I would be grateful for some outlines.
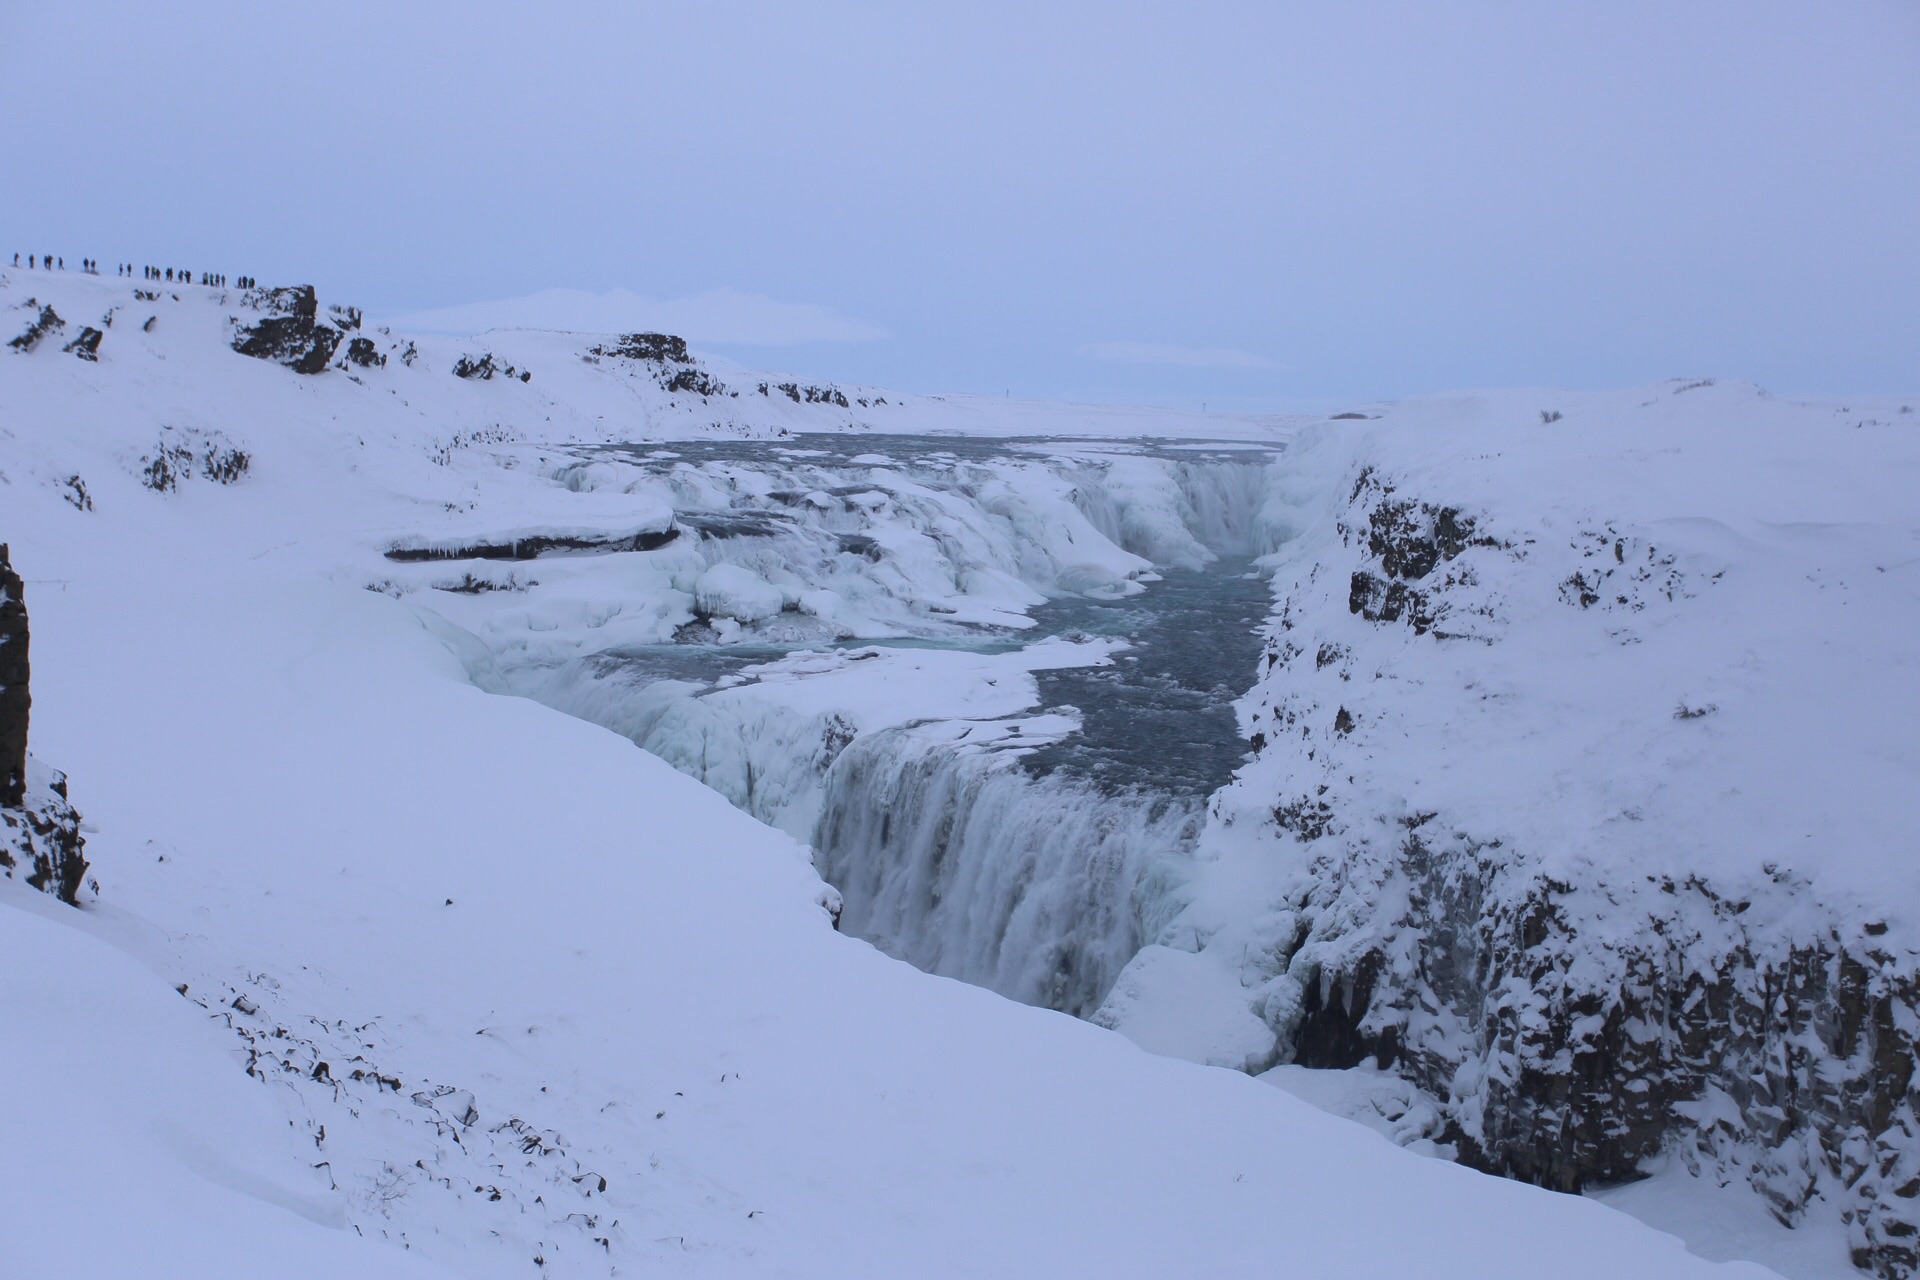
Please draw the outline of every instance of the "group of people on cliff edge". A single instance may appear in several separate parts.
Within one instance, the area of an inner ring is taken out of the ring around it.
[[[153,282],[188,284],[196,283],[210,287],[227,287],[230,278],[223,273],[201,271],[197,276],[191,270],[148,265],[138,268],[141,278]],[[27,269],[65,270],[64,256],[28,253],[26,263]],[[116,264],[116,275],[126,278],[134,278],[137,269],[133,263]],[[90,274],[100,274],[100,264],[97,259],[81,259],[81,271]],[[231,280],[239,288],[253,288],[258,286],[257,278],[241,276]],[[21,267],[21,254],[14,252],[12,266]]]

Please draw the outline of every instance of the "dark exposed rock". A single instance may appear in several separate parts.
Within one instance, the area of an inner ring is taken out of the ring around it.
[[[0,806],[17,807],[23,802],[26,774],[27,734],[30,706],[29,628],[22,580],[11,564],[8,546],[0,543]]]
[[[143,485],[159,493],[174,492],[183,481],[199,475],[224,485],[236,483],[250,471],[251,456],[218,431],[166,427],[154,447],[140,459],[138,474]]]
[[[1454,561],[1470,548],[1505,549],[1498,540],[1477,532],[1477,520],[1454,507],[1392,498],[1393,488],[1369,469],[1359,475],[1350,498],[1350,507],[1364,510],[1366,523],[1343,519],[1340,530],[1349,544],[1365,547],[1371,567],[1354,570],[1349,583],[1349,611],[1375,623],[1407,622],[1417,634],[1449,635],[1437,628],[1448,612],[1444,599],[1447,589],[1474,582],[1471,567],[1452,569],[1436,579],[1436,570]]]
[[[10,341],[8,347],[20,352],[30,352],[47,336],[64,328],[65,324],[50,304],[41,307],[35,317],[24,331]]]
[[[1560,584],[1559,595],[1563,602],[1584,609],[1596,608],[1614,612],[1640,612],[1654,605],[1692,597],[1721,579],[1721,572],[1687,573],[1674,556],[1643,539],[1625,537],[1609,527],[1583,531],[1576,545],[1585,563]]]
[[[253,325],[240,327],[232,342],[233,349],[243,355],[283,364],[297,373],[312,375],[325,372],[342,338],[342,330],[318,321],[317,301],[312,285],[250,291],[246,296],[247,305],[271,313]]]
[[[1598,583],[1589,580],[1587,573],[1583,570],[1570,575],[1561,585],[1560,593],[1563,600],[1584,609],[1599,604],[1602,598],[1598,590]]]
[[[712,623],[711,617],[696,611],[692,620],[676,627],[672,636],[672,642],[677,645],[711,646],[718,643],[720,638]]]
[[[18,807],[0,807],[0,870],[9,876],[21,874],[30,887],[51,894],[69,904],[76,904],[88,865],[84,857],[84,839],[80,830],[81,818],[68,799],[66,775],[34,763],[35,778]]]
[[[1361,1024],[1371,1005],[1379,964],[1376,956],[1368,955],[1350,972],[1337,973],[1321,970],[1303,974],[1301,1012],[1291,1045],[1297,1065],[1327,1069],[1354,1068],[1372,1056],[1388,1067],[1393,1063],[1392,1045],[1383,1043],[1387,1038],[1368,1032]]]
[[[616,342],[590,347],[592,354],[602,357],[613,357],[662,363],[688,364],[693,362],[684,339],[677,336],[658,333],[633,333],[620,336]]]
[[[22,581],[11,564],[8,546],[0,543],[0,870],[9,876],[23,873],[29,886],[75,903],[86,871],[79,817],[68,800],[65,776],[30,761],[27,753],[30,710],[29,624]]]
[[[1276,825],[1285,831],[1291,832],[1303,841],[1316,840],[1327,834],[1333,824],[1334,814],[1331,806],[1318,795],[1312,797],[1302,796],[1276,807],[1273,814]],[[1323,795],[1328,788],[1321,785],[1319,792]]]
[[[657,333],[634,333],[621,336],[615,343],[597,345],[589,349],[592,357],[617,358],[646,362],[660,366],[655,373],[656,380],[663,390],[675,394],[692,394],[708,397],[726,395],[729,391],[722,382],[698,366],[689,352],[684,339],[677,336]]]
[[[796,403],[817,404],[832,404],[841,408],[850,408],[850,403],[844,393],[831,386],[805,386],[794,382],[776,384],[760,383],[757,388],[760,395],[769,396],[773,390],[783,394]]]
[[[1374,504],[1369,514],[1368,548],[1389,576],[1408,581],[1424,578],[1440,564],[1454,559],[1470,546],[1496,546],[1495,540],[1475,536],[1475,520],[1452,507],[1439,507],[1425,502],[1399,501],[1384,498]]]
[[[157,451],[143,457],[140,478],[145,487],[161,494],[177,490],[182,474],[190,475],[191,454],[184,449],[163,447]]]
[[[443,581],[432,584],[434,589],[455,594],[478,595],[496,592],[524,592],[536,583],[515,580],[503,581],[478,576],[468,571],[458,581]]]
[[[513,365],[496,362],[491,353],[483,353],[477,357],[462,355],[455,365],[453,371],[456,377],[469,380],[491,380],[496,374],[527,383],[531,378],[531,372],[519,370]]]
[[[104,335],[102,330],[83,325],[78,335],[63,347],[63,351],[74,354],[77,358],[90,362],[96,362],[98,358],[98,351]]]
[[[704,370],[693,366],[675,371],[661,383],[663,389],[671,393],[683,394],[688,393],[705,397],[723,395],[727,390],[726,386]]]
[[[201,474],[219,484],[228,485],[236,483],[247,474],[250,468],[250,454],[232,445],[209,442],[199,457]]]
[[[1407,621],[1417,634],[1425,634],[1433,628],[1435,621],[1434,611],[1426,594],[1401,581],[1385,581],[1367,571],[1355,571],[1350,579],[1349,610],[1373,622],[1390,622]]]
[[[346,360],[351,364],[365,368],[373,368],[384,367],[388,358],[378,351],[373,341],[363,336],[356,336],[347,343]]]
[[[607,536],[546,534],[455,543],[402,544],[393,546],[385,552],[386,558],[398,562],[420,562],[469,559],[523,561],[561,552],[609,553],[653,550],[671,543],[680,535],[676,527],[660,530],[648,530]]]

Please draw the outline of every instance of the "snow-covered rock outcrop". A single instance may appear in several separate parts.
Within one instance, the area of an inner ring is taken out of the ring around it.
[[[33,759],[27,750],[30,715],[30,632],[23,582],[11,562],[9,546],[0,542],[0,877],[17,878],[70,904],[76,901],[87,869],[79,816],[70,802],[65,776]]]
[[[242,295],[241,306],[266,314],[249,324],[236,320],[232,347],[239,354],[279,363],[299,374],[314,375],[327,371],[345,333],[360,328],[359,313],[347,309],[335,317],[337,325],[320,320],[317,297],[312,285],[284,288],[249,290]],[[369,363],[365,357],[357,363]]]

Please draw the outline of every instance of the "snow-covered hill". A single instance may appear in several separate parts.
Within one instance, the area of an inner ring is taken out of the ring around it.
[[[707,638],[931,636],[979,622],[1015,626],[1051,591],[1122,595],[1227,531],[1196,508],[1210,472],[1090,447],[916,469],[852,454],[857,480],[788,493],[767,478],[844,465],[783,452],[782,432],[1273,438],[1290,424],[898,394],[736,370],[652,339],[510,332],[467,343],[376,333],[299,291],[230,292],[15,270],[1,275],[0,422],[0,524],[33,612],[33,752],[69,774],[98,885],[77,911],[5,880],[4,1115],[0,1217],[21,1275],[127,1275],[159,1255],[213,1274],[621,1275],[1215,1275],[1274,1264],[1356,1275],[1733,1275],[1603,1206],[1417,1157],[1242,1074],[1144,1054],[1111,1032],[910,969],[833,930],[836,899],[797,841],[608,731],[506,690],[566,705],[594,654],[704,626]],[[1105,1018],[1155,1049],[1256,1067],[1345,1034],[1328,1012],[1341,956],[1418,955],[1420,933],[1396,911],[1406,839],[1322,857],[1368,822],[1518,854],[1487,897],[1523,903],[1529,875],[1585,874],[1550,945],[1590,966],[1652,917],[1592,906],[1658,858],[1731,901],[1747,839],[1796,837],[1808,814],[1783,783],[1757,818],[1709,787],[1747,775],[1681,735],[1723,732],[1749,751],[1795,689],[1822,628],[1779,624],[1783,644],[1736,668],[1713,645],[1765,621],[1766,591],[1741,581],[1754,520],[1841,523],[1769,532],[1801,558],[1763,569],[1798,619],[1828,617],[1805,571],[1871,599],[1875,627],[1910,618],[1900,486],[1913,459],[1905,427],[1704,387],[1642,411],[1626,396],[1536,405],[1449,403],[1309,435],[1269,477],[1278,501],[1221,498],[1251,550],[1283,536],[1274,659],[1245,708],[1262,750],[1217,806],[1181,918],[1126,973]],[[841,716],[854,736],[917,719],[999,721],[1035,707],[1033,650],[953,661],[901,649],[848,678],[850,657],[764,674],[709,720],[763,728]],[[1891,726],[1861,745],[1841,740],[1808,778],[1843,786],[1856,834],[1911,835],[1893,784],[1910,775],[1905,740]],[[1460,1086],[1426,1102],[1472,1136],[1508,1066],[1461,1014],[1445,1036],[1438,1005],[1397,1033]],[[1702,600],[1742,601],[1730,615],[1662,610],[1645,582],[1560,598],[1565,582],[1628,579],[1642,538]],[[1832,637],[1846,662],[1798,708],[1899,678],[1900,646],[1867,629]],[[1847,921],[1871,868],[1763,853],[1817,889],[1796,896],[1810,920]],[[765,439],[765,456],[650,471],[606,443]],[[1887,880],[1857,929],[1906,956],[1912,886]],[[1685,490],[1750,448],[1787,459],[1770,491],[1723,479],[1701,506]],[[1306,697],[1344,661],[1358,695],[1296,747]],[[1420,1000],[1416,964],[1351,1019],[1369,1037]],[[1615,851],[1591,838],[1629,805],[1699,846],[1648,836]],[[1321,665],[1284,647],[1320,630],[1349,652]],[[797,769],[767,816],[818,811]],[[1051,662],[1103,662],[1110,645],[1053,645]],[[1672,447],[1688,462],[1665,492],[1647,487]],[[1657,761],[1699,802],[1659,799]],[[1025,715],[1019,733],[1043,741],[1064,726]],[[1480,779],[1471,752],[1499,750],[1500,770]]]

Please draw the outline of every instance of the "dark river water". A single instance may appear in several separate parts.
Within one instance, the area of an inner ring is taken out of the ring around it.
[[[1062,598],[1034,611],[1044,633],[1123,637],[1131,646],[1109,666],[1037,672],[1042,700],[1048,710],[1070,705],[1082,713],[1082,733],[1027,756],[1023,764],[1033,774],[1055,772],[1091,780],[1105,790],[1146,790],[1184,796],[1206,796],[1226,783],[1243,759],[1247,746],[1238,734],[1232,703],[1252,682],[1262,643],[1257,632],[1270,598],[1266,581],[1244,560],[1220,560],[1204,571],[1172,570],[1143,594],[1117,602]]]

